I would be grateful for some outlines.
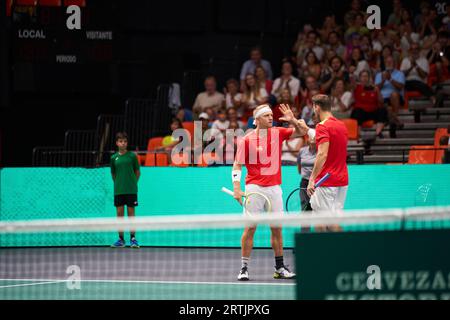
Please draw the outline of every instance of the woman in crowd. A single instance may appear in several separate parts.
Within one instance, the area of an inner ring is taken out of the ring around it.
[[[388,122],[388,114],[383,102],[383,98],[378,87],[374,85],[369,71],[363,70],[360,74],[360,82],[356,87],[354,91],[354,103],[353,110],[351,114],[351,118],[356,119],[360,127],[365,122],[371,120],[376,123],[376,136],[380,138],[384,138],[382,132],[386,123]]]
[[[333,116],[339,119],[343,119],[350,118],[351,112],[351,108],[353,101],[353,96],[352,92],[347,89],[345,83],[343,79],[337,79],[334,84],[331,93],[331,99],[332,107],[331,109]]]
[[[253,116],[253,110],[259,105],[266,103],[268,100],[268,94],[265,88],[260,86],[256,80],[254,74],[247,74],[245,80],[245,89],[243,93],[242,104],[244,111],[243,117],[247,119],[248,118]]]

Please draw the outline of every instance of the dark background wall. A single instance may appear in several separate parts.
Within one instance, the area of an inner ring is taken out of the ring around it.
[[[42,20],[19,23],[6,16],[2,5],[0,64],[1,70],[1,130],[0,134],[1,144],[0,165],[5,166],[30,166],[33,146],[63,145],[65,129],[94,129],[99,114],[104,113],[114,114],[123,112],[124,102],[129,97],[154,98],[158,83],[177,82],[182,84],[185,71],[196,70],[202,75],[213,74],[218,77],[220,89],[228,77],[238,77],[240,66],[248,56],[249,49],[258,43],[263,49],[265,58],[271,61],[276,76],[279,72],[281,59],[289,54],[299,29],[305,23],[321,26],[326,15],[333,12],[340,23],[351,2],[334,0],[306,2],[291,0],[272,1],[268,0],[233,0],[147,1],[87,0],[87,7],[83,12],[83,30],[113,30],[113,41],[100,43],[95,47],[92,42],[81,40],[66,30],[64,7],[50,11],[50,24],[41,25]],[[17,28],[25,26],[46,30],[47,39],[29,41],[24,49],[22,40],[17,39]],[[55,46],[79,53],[79,64],[57,64],[54,60]],[[382,19],[386,20],[391,10],[391,2],[369,1],[382,7]],[[408,2],[406,6],[418,8],[418,1]],[[186,99],[187,108],[193,99]],[[201,81],[197,84],[199,91],[202,85]],[[31,54],[23,56],[24,50]]]

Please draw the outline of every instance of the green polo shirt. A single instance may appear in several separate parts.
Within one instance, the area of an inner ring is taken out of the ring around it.
[[[140,168],[137,156],[133,152],[127,151],[125,154],[121,155],[117,152],[111,158],[111,173],[115,175],[114,186],[114,195],[133,194],[137,194],[137,178],[135,172]]]

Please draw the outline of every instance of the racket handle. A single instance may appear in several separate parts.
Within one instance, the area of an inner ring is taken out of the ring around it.
[[[330,176],[330,175],[331,174],[327,173],[315,184],[315,188],[319,187],[322,183],[326,181]]]
[[[233,196],[234,196],[234,192],[224,187],[222,187],[221,191],[228,194],[228,195]]]

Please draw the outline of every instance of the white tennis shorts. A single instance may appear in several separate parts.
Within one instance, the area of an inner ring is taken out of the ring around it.
[[[343,186],[341,187],[320,187],[316,188],[314,193],[309,201],[314,212],[324,211],[331,212],[342,212],[344,207],[348,186]]]
[[[258,192],[263,194],[271,201],[272,212],[276,212],[279,213],[283,212],[283,203],[282,190],[280,185],[270,186],[266,187],[253,184],[249,184],[245,186],[245,193],[254,192]],[[255,201],[251,201],[247,208],[251,212],[261,212],[261,213],[265,212],[267,208],[265,206],[266,201],[262,198],[256,198]],[[244,210],[245,213],[245,207]]]

